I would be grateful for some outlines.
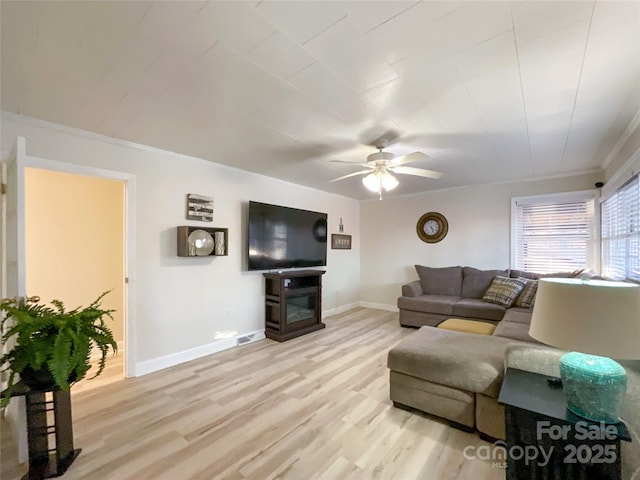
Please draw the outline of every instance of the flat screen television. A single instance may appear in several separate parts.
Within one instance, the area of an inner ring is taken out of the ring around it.
[[[327,245],[327,213],[322,213],[250,201],[249,205],[248,222],[248,270],[264,270],[290,268],[300,268],[326,265]]]

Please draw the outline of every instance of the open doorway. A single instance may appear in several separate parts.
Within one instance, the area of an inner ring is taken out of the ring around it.
[[[41,297],[41,302],[48,303],[53,299],[61,299],[69,309],[88,305],[102,293],[109,290],[102,303],[104,308],[115,310],[112,321],[106,321],[119,345],[119,356],[107,358],[107,367],[101,376],[93,380],[83,380],[73,387],[74,392],[118,381],[124,377],[125,305],[125,181],[36,168],[25,168],[25,216],[26,290]],[[93,368],[88,376],[92,376]]]

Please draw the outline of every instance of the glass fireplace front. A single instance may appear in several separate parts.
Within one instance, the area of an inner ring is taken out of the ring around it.
[[[317,294],[313,293],[308,294],[298,295],[288,295],[286,302],[286,321],[287,325],[311,320],[315,321],[316,317],[317,301]]]

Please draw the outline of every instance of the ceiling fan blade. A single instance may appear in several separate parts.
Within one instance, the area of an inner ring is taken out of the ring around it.
[[[346,175],[330,180],[329,183],[338,181],[351,177],[365,174],[370,173],[374,170],[372,169],[368,169]]]
[[[337,163],[347,164],[351,165],[362,166],[366,166],[369,165],[365,162],[357,162],[359,163],[354,162],[339,160],[330,160],[330,162]]]
[[[364,145],[372,146],[376,148],[380,147],[385,148],[398,141],[405,132],[391,128],[381,132],[381,127],[373,127],[362,133],[360,137],[360,142]]]
[[[429,157],[422,152],[417,151],[400,157],[393,158],[392,163],[394,165],[402,165],[413,162],[426,159]]]
[[[437,179],[441,178],[443,174],[440,172],[429,170],[410,167],[400,166],[391,166],[387,169],[395,173],[412,175],[425,177],[430,178]]]

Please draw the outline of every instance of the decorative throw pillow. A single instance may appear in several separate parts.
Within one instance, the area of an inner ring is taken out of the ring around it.
[[[529,308],[533,308],[538,287],[538,280],[524,279],[526,278],[520,278],[518,279],[527,282],[520,294],[516,299],[514,303],[514,307]]]
[[[483,270],[466,266],[462,270],[463,279],[462,280],[462,291],[461,296],[464,298],[472,298],[481,299],[491,284],[492,280],[497,276],[509,277],[509,273],[508,270]]]
[[[525,280],[509,278],[500,276],[496,276],[482,298],[483,301],[489,302],[509,307],[512,305],[525,286]]]
[[[422,285],[423,294],[436,295],[445,295],[460,296],[462,280],[462,267],[458,266],[440,268],[436,268],[418,265],[414,265]]]

